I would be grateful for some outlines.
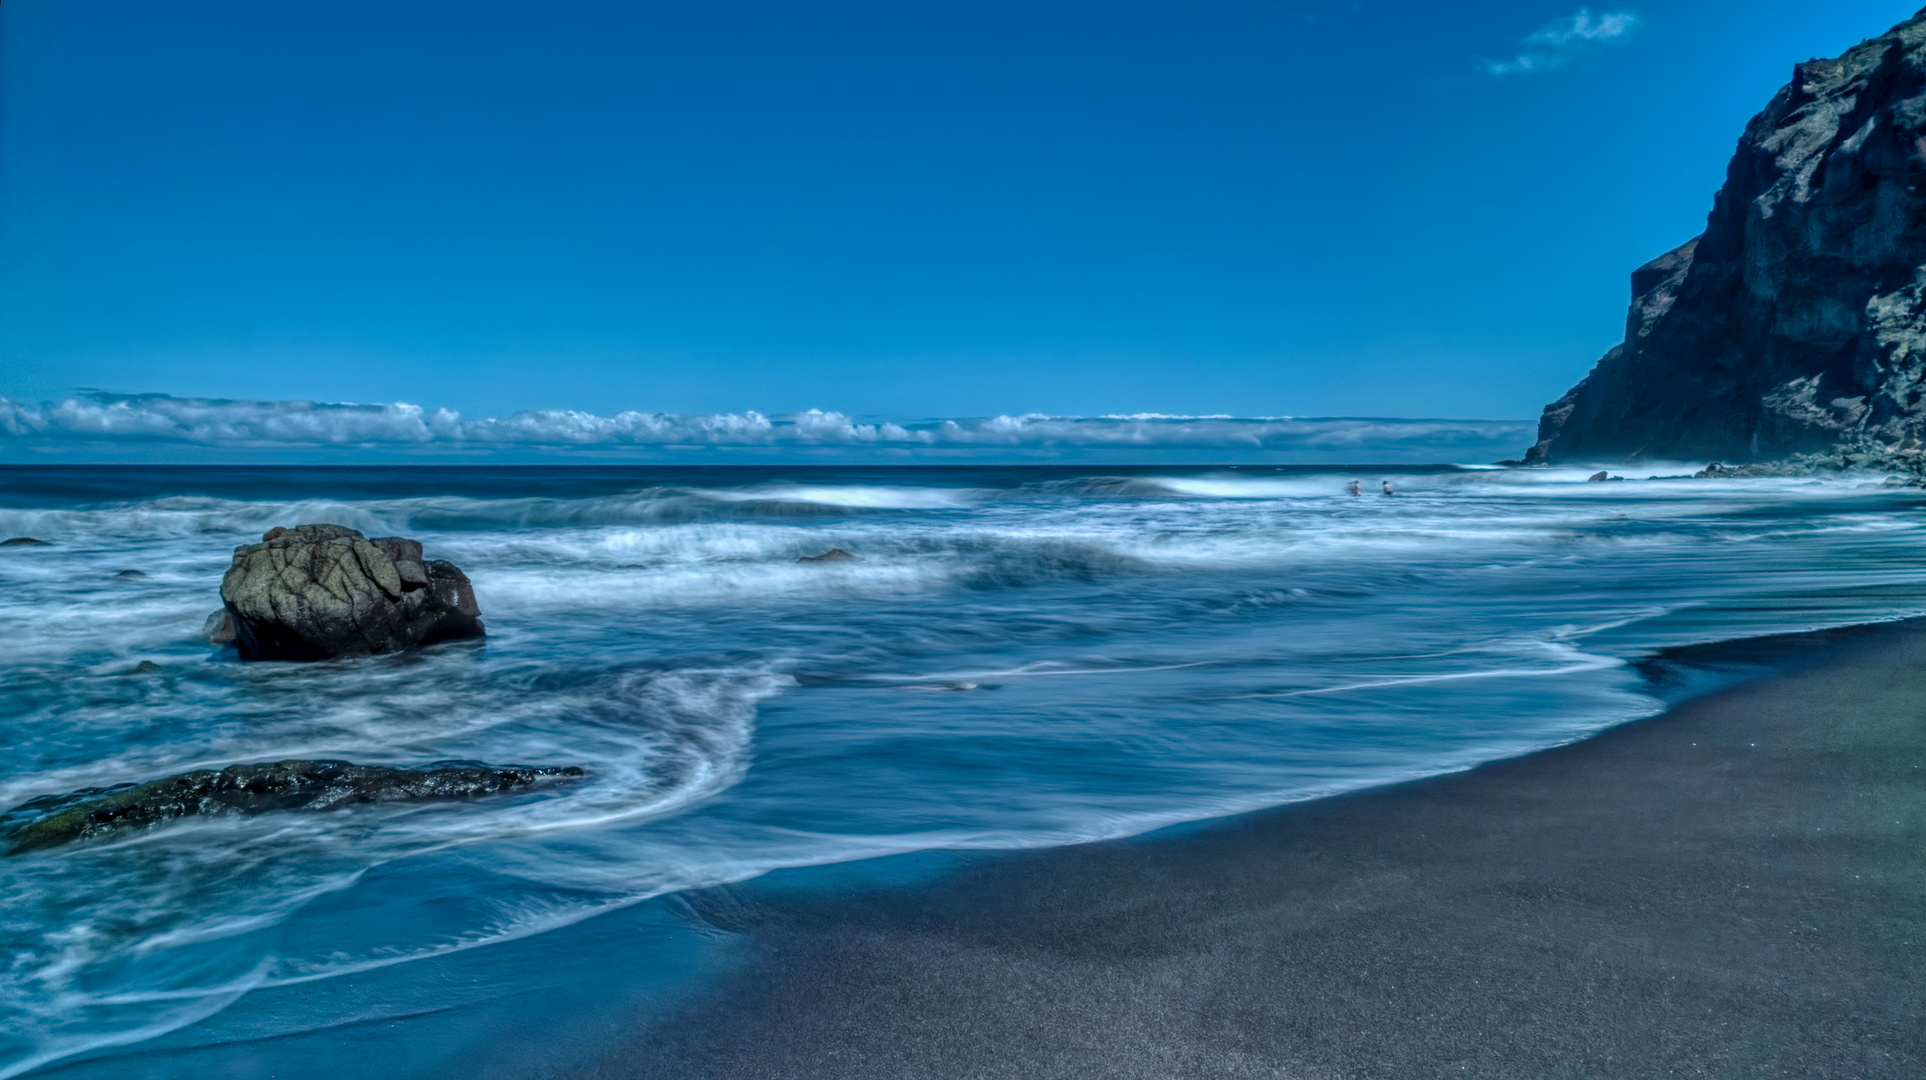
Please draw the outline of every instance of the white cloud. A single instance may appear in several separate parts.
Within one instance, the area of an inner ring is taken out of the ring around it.
[[[504,418],[467,419],[448,409],[427,410],[417,405],[247,401],[89,392],[39,406],[0,397],[0,446],[175,444],[236,450],[354,448],[413,454],[441,451],[673,450],[678,447],[742,447],[775,450],[839,447],[864,450],[1034,450],[1055,448],[1309,450],[1455,446],[1473,454],[1527,440],[1533,427],[1528,422],[1205,416],[1151,414],[1094,416],[1008,415],[980,418],[866,422],[834,411],[817,410],[772,417],[754,411],[699,415],[626,411],[609,415],[557,410],[523,411]]]
[[[1529,74],[1565,66],[1581,55],[1604,46],[1626,43],[1642,24],[1641,16],[1632,11],[1612,11],[1595,14],[1588,8],[1580,8],[1575,13],[1555,20],[1523,39],[1514,55],[1506,60],[1482,60],[1478,67],[1483,73],[1494,76]]]

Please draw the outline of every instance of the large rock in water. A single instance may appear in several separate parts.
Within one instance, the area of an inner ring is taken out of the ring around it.
[[[312,660],[387,652],[442,640],[484,636],[484,629],[469,580],[457,567],[445,561],[423,561],[419,542],[399,537],[368,539],[357,531],[334,524],[271,529],[260,544],[239,547],[221,585],[221,595],[232,622],[235,647],[246,660]]]
[[[493,766],[475,762],[444,762],[418,769],[358,765],[333,760],[292,760],[266,764],[230,766],[221,770],[202,770],[140,784],[82,791],[32,800],[0,815],[0,835],[7,838],[11,855],[120,830],[148,827],[186,816],[246,814],[293,809],[321,810],[354,804],[464,798],[523,789],[541,782],[582,777],[581,767]]]
[[[1835,59],[1796,64],[1791,82],[1748,124],[1702,235],[1634,272],[1626,335],[1576,387],[1545,410],[1529,462],[1617,459],[1762,459],[1842,447],[1911,447],[1926,425],[1926,75],[1926,10]]]

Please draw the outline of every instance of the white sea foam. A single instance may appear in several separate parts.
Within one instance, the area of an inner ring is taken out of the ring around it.
[[[0,973],[0,1017],[18,1036],[38,1031],[35,1052],[7,1067],[17,1072],[85,1050],[151,1037],[211,1014],[248,989],[352,973],[526,936],[587,917],[615,900],[574,903],[464,931],[436,944],[393,942],[358,957],[265,960],[243,978],[144,990],[85,991],[92,970],[122,954],[165,967],[171,954],[203,952],[211,943],[260,933],[294,915],[320,895],[352,887],[371,866],[449,848],[643,820],[710,797],[739,780],[747,761],[756,703],[789,685],[789,678],[760,668],[633,671],[573,694],[503,698],[500,689],[470,692],[433,678],[432,667],[455,660],[446,654],[403,669],[279,672],[281,707],[242,718],[196,718],[192,737],[133,747],[86,762],[6,777],[0,800],[240,761],[343,756],[369,761],[368,747],[413,748],[412,759],[452,758],[585,762],[590,774],[567,789],[469,807],[433,804],[371,808],[325,815],[204,820],[95,845],[72,858],[17,862],[16,888],[0,901],[0,921],[31,924],[36,908],[56,894],[65,915],[36,942],[15,940],[10,966]],[[540,877],[552,886],[606,887],[605,876],[592,866],[578,880],[565,862],[540,866]],[[88,717],[102,731],[140,722],[138,699]],[[205,911],[206,871],[230,881],[222,905]],[[77,862],[99,885],[53,884]],[[29,735],[42,724],[30,715],[21,726]],[[149,879],[130,890],[128,873]],[[78,1019],[86,1034],[69,1035]],[[309,881],[307,866],[324,871]]]
[[[704,495],[724,502],[794,502],[846,508],[871,509],[957,509],[973,505],[969,492],[926,487],[832,486],[763,485],[728,491],[703,491]]]

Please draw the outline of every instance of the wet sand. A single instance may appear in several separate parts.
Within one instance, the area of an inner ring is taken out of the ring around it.
[[[1910,1078],[1926,1077],[1926,626],[1907,624],[1872,632],[1783,640],[1757,648],[1776,657],[1824,659],[1818,666],[1711,695],[1580,743],[1473,770],[1121,841],[975,858],[930,884],[857,886],[780,901],[781,877],[691,896],[694,911],[753,957],[724,986],[665,1021],[639,1019],[621,1050],[567,1076],[603,1078],[1016,1078],[1689,1077]]]

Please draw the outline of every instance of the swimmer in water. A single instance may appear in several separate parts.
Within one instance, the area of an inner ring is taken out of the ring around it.
[[[1393,486],[1391,482],[1387,480],[1382,483],[1381,493],[1386,496],[1391,496],[1395,494]]]
[[[1362,493],[1362,487],[1361,482],[1355,480],[1350,482],[1347,489],[1349,494],[1353,496],[1360,496]]]

